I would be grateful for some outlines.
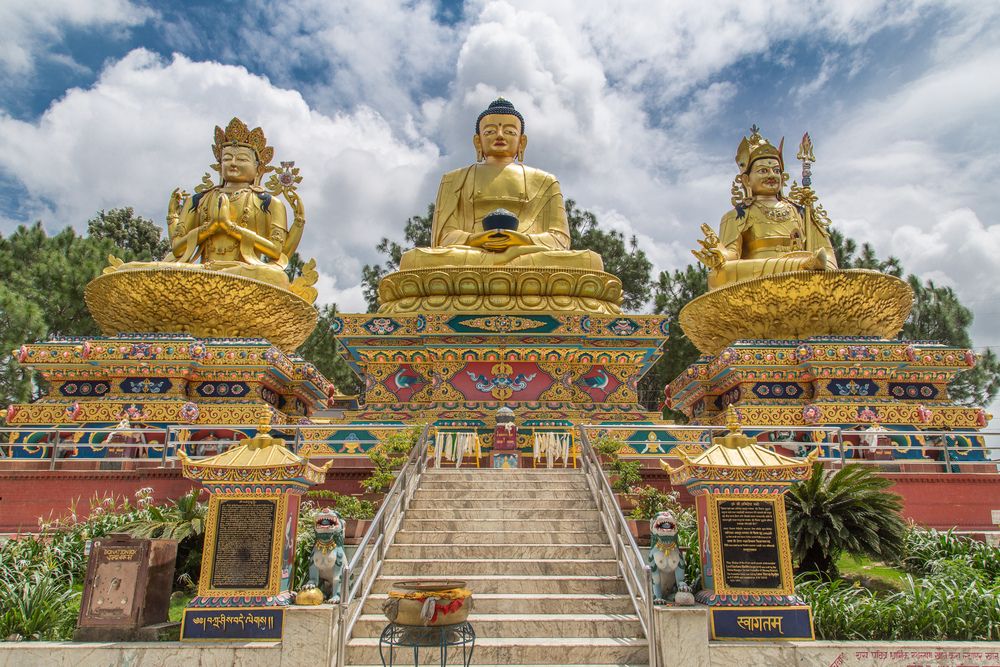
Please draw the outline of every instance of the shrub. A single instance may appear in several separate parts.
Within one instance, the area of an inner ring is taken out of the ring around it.
[[[373,502],[355,497],[327,490],[316,490],[305,493],[306,497],[310,499],[322,499],[331,501],[331,505],[340,515],[344,519],[369,520],[374,518],[378,506]]]
[[[885,490],[893,483],[879,476],[874,470],[853,463],[833,472],[823,470],[821,462],[813,465],[811,479],[793,485],[785,498],[792,551],[802,571],[816,572],[828,578],[835,578],[838,574],[836,562],[843,552],[853,556],[892,561],[902,552],[905,524],[899,513],[903,503],[899,496]]]
[[[940,561],[960,561],[972,569],[982,573],[987,581],[1000,579],[1000,549],[972,539],[957,535],[952,530],[941,531],[910,525],[905,532],[901,557],[899,561],[903,568],[916,575],[928,574],[936,567],[944,567],[936,564]]]
[[[679,516],[681,510],[677,492],[664,493],[649,484],[638,490],[638,501],[628,517],[633,520],[652,520],[659,512],[668,510]]]
[[[614,477],[611,483],[611,489],[616,493],[623,493],[627,492],[632,488],[642,483],[641,468],[641,461],[626,461],[619,458],[613,461],[609,466],[609,470]]]
[[[12,569],[2,568],[0,572],[0,640],[66,640],[71,638],[79,610],[80,593],[74,591],[72,577],[54,570],[37,570],[30,573],[18,572]]]

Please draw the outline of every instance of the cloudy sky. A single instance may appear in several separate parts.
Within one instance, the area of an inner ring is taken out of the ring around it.
[[[737,143],[753,122],[774,142],[785,135],[790,168],[800,134],[809,130],[815,144],[814,185],[839,230],[901,259],[905,269],[954,287],[975,313],[976,346],[1000,346],[1000,179],[996,162],[1000,157],[1000,5],[993,0],[944,2],[739,0],[706,2],[481,0],[464,4],[415,0],[145,3],[140,0],[0,0],[5,39],[0,44],[0,234],[40,218],[51,232],[70,225],[80,229],[97,210],[127,205],[162,224],[171,189],[196,186],[211,161],[212,129],[235,115],[264,128],[278,160],[295,160],[305,177],[300,187],[309,220],[300,253],[319,258],[322,301],[336,301],[344,310],[361,309],[360,268],[378,259],[373,247],[382,236],[400,237],[405,218],[427,210],[441,173],[473,161],[472,129],[477,112],[499,94],[511,99],[527,116],[528,163],[558,175],[565,194],[596,213],[603,224],[637,236],[659,270],[689,264],[701,222],[715,225],[728,206]]]

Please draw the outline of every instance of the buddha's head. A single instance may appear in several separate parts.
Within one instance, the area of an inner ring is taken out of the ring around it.
[[[224,130],[217,126],[215,130],[215,142],[212,149],[218,163],[212,165],[213,169],[220,172],[223,184],[249,184],[258,185],[263,174],[274,169],[269,163],[273,157],[273,147],[267,146],[263,130],[259,127],[250,130],[240,119],[234,117]]]
[[[476,125],[476,133],[473,138],[473,143],[477,153],[477,160],[481,161],[490,157],[506,160],[516,158],[523,161],[524,153],[528,140],[524,132],[524,119],[520,112],[515,109],[512,103],[502,98],[493,101],[479,116]]]
[[[784,172],[782,151],[783,138],[777,148],[761,136],[757,127],[753,125],[750,137],[744,137],[739,146],[736,157],[736,161],[740,171],[738,179],[747,197],[762,196],[780,196],[783,185],[788,177]]]

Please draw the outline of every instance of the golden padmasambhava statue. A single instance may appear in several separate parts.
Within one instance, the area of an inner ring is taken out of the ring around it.
[[[477,118],[473,143],[477,156],[476,163],[443,175],[435,204],[430,248],[415,248],[402,255],[399,272],[388,276],[380,287],[381,312],[401,312],[425,310],[476,310],[500,307],[528,310],[585,310],[593,312],[619,312],[620,281],[603,271],[602,257],[589,250],[570,250],[570,232],[559,182],[550,174],[522,163],[527,142],[524,118],[511,102],[501,98],[491,103]],[[450,282],[441,273],[454,275],[463,270],[462,286]]]
[[[708,281],[710,290],[742,280],[793,271],[838,269],[836,259],[825,223],[802,205],[790,201],[783,195],[783,186],[789,175],[785,172],[782,151],[783,140],[775,147],[760,135],[757,128],[753,126],[750,137],[744,137],[737,150],[736,161],[740,171],[733,185],[733,208],[721,219],[719,236],[706,225],[701,226],[706,238],[700,241],[703,249],[694,253],[710,270]]]
[[[171,249],[161,262],[124,262],[112,256],[104,274],[88,285],[86,295],[88,305],[105,334],[141,332],[182,332],[198,336],[231,336],[264,337],[287,349],[295,349],[315,326],[315,261],[310,259],[295,282],[290,282],[285,270],[300,241],[305,221],[304,207],[295,187],[302,179],[292,162],[283,162],[281,171],[262,186],[262,177],[276,168],[270,164],[275,153],[260,127],[250,130],[244,122],[234,117],[224,130],[216,126],[213,150],[221,182],[214,184],[207,172],[193,195],[176,188],[169,199],[166,223]],[[292,207],[293,221],[289,228],[282,194]]]
[[[900,279],[870,270],[839,270],[828,230],[830,220],[811,188],[811,163],[815,161],[810,135],[805,134],[796,157],[803,162],[801,187],[794,182],[787,196],[782,191],[787,178],[782,151],[783,139],[776,148],[761,136],[755,125],[749,137],[743,137],[735,156],[739,171],[732,188],[734,209],[722,217],[718,236],[708,225],[701,225],[705,236],[694,255],[708,267],[708,293],[694,299],[681,310],[678,321],[689,339],[705,354],[716,354],[734,341],[751,339],[792,340],[824,335],[893,337],[902,326],[912,305],[912,290]]]

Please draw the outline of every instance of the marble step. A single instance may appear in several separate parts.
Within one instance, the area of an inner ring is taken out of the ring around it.
[[[518,530],[506,531],[500,530],[478,531],[465,530],[451,531],[439,530],[432,526],[428,526],[429,530],[418,530],[406,526],[404,520],[404,528],[395,534],[394,544],[517,544],[521,543],[542,544],[558,544],[585,547],[595,544],[607,544],[607,535],[601,530],[586,531],[572,530],[564,530],[557,532],[549,530]]]
[[[477,521],[500,520],[566,520],[570,519],[582,522],[590,522],[595,524],[600,520],[600,515],[597,509],[528,507],[501,509],[495,508],[467,509],[450,507],[411,507],[406,513],[404,520],[414,519],[471,520]]]
[[[645,638],[503,638],[477,637],[472,657],[472,664],[479,665],[581,665],[598,663],[638,665],[648,663],[648,648]],[[379,655],[379,639],[375,637],[365,638],[353,638],[348,642],[346,660],[349,665],[382,665]],[[420,664],[441,664],[439,650],[422,648],[419,654]],[[396,664],[412,664],[412,649],[400,648],[394,657]],[[462,647],[451,647],[447,654],[447,664],[462,664]]]
[[[623,580],[619,575],[587,575],[580,573],[556,576],[512,574],[508,575],[478,574],[473,575],[465,574],[460,577],[447,577],[451,579],[461,579],[476,594],[607,594],[622,595],[628,593]],[[415,578],[411,576],[388,575],[384,571],[373,584],[372,593],[386,593],[391,590],[395,582]]]
[[[535,481],[562,482],[576,480],[582,481],[586,479],[582,470],[569,468],[561,468],[526,470],[496,470],[489,468],[474,470],[459,468],[428,468],[423,475],[423,480],[455,480],[459,479],[475,481],[498,481],[530,482]]]
[[[533,544],[515,541],[507,544],[447,544],[417,545],[392,543],[386,555],[387,559],[409,558],[414,559],[493,559],[549,559],[574,558],[584,555],[588,558],[597,559],[614,559],[614,552],[610,544],[581,546],[572,545]]]
[[[509,510],[529,508],[564,509],[578,509],[597,510],[597,505],[591,497],[569,498],[546,495],[542,496],[515,498],[491,498],[487,497],[469,498],[428,498],[415,496],[409,507],[415,509],[432,509],[439,508],[462,509],[494,509]]]
[[[635,608],[629,595],[601,594],[550,594],[529,593],[525,594],[499,593],[491,594],[474,591],[474,612],[481,614],[617,614],[635,614]],[[386,593],[372,594],[365,602],[363,614],[382,614],[382,603],[389,598]]]
[[[467,575],[544,575],[549,576],[582,574],[580,575],[618,576],[619,566],[616,560],[586,559],[521,559],[509,560],[451,559],[430,560],[424,559],[393,559],[384,561],[381,572],[382,576],[408,579],[448,577],[453,578],[463,578]]]
[[[535,637],[567,637],[588,638],[635,637],[644,635],[637,615],[621,614],[531,614],[525,613],[503,614],[480,614],[474,606],[468,620],[473,625],[478,639],[490,637],[518,638]],[[383,614],[360,615],[352,634],[353,638],[372,637],[378,638],[388,621]]]
[[[503,500],[518,503],[543,499],[580,500],[588,500],[594,498],[588,489],[563,489],[557,493],[544,489],[500,489],[487,494],[482,489],[460,491],[443,489],[427,489],[420,487],[413,495],[414,500],[466,501],[470,500],[493,501]]]
[[[467,529],[488,527],[494,530],[519,534],[544,531],[559,532],[578,532],[582,529],[589,529],[590,534],[597,535],[602,529],[598,520],[560,519],[495,519],[481,518],[477,520],[435,517],[431,518],[411,518],[408,511],[402,523],[402,531],[435,531],[466,532]]]
[[[477,490],[484,492],[488,490],[514,490],[555,492],[561,490],[589,490],[585,480],[552,482],[548,481],[480,480],[456,480],[452,481],[439,478],[433,479],[424,478],[420,482],[418,489],[437,490],[454,490],[458,491]]]

